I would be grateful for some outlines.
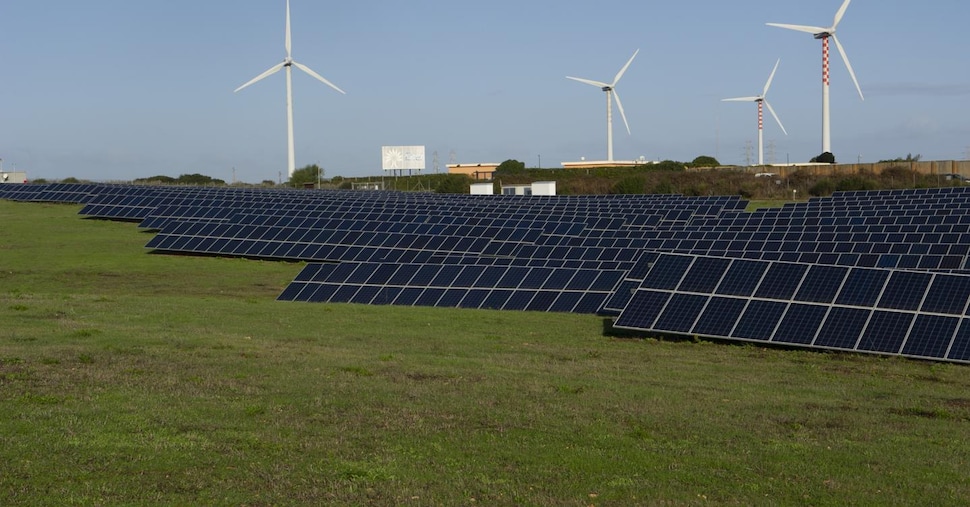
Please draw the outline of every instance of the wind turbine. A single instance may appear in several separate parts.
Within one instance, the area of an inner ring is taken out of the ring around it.
[[[780,63],[780,58],[776,63],[764,87],[762,94],[758,96],[746,97],[741,97],[724,99],[721,101],[746,102],[756,102],[758,105],[758,148],[759,152],[758,165],[764,165],[763,108],[767,107],[769,111],[783,131],[787,136],[787,133],[779,118],[771,106],[766,99],[766,95],[771,85],[776,72]]]
[[[814,38],[822,40],[823,68],[822,75],[823,91],[822,151],[831,153],[830,96],[829,38],[834,42],[858,91],[861,99],[865,100],[849,60],[843,47],[836,36],[836,28],[841,21],[849,5],[851,0],[845,0],[835,15],[832,26],[827,28],[812,26],[771,23],[767,23],[768,26],[778,27],[812,34]]]
[[[620,70],[616,75],[611,83],[607,83],[580,78],[565,76],[569,79],[601,88],[602,91],[606,92],[607,106],[607,161],[613,161],[613,143],[612,120],[612,101],[614,97],[617,105],[629,135],[631,133],[619,96],[615,89],[615,87],[640,50],[638,48],[625,65]]]
[[[306,66],[293,60],[291,54],[291,29],[289,0],[286,0],[286,7],[285,44],[286,55],[283,61],[276,65],[234,90],[237,92],[285,68],[287,92],[286,98],[288,135],[288,175],[292,176],[295,170],[295,158],[293,116],[292,85],[292,66],[296,67],[342,94],[346,93],[335,85]]]

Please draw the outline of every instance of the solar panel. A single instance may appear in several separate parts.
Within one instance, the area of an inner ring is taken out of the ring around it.
[[[970,354],[970,318],[966,315],[970,294],[970,275],[917,272],[871,268],[835,268],[828,266],[740,259],[713,259],[687,254],[659,254],[615,321],[616,328],[661,333],[672,333],[831,350],[841,350],[965,362]],[[704,266],[708,271],[705,277],[685,277],[696,266]],[[631,287],[628,279],[619,287]],[[709,281],[722,275],[716,285]]]

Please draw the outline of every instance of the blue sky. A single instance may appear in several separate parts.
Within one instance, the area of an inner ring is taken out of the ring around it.
[[[722,98],[759,94],[777,58],[782,61],[768,97],[789,132],[788,137],[767,117],[764,138],[774,146],[774,161],[805,161],[821,152],[821,44],[805,34],[764,26],[768,22],[829,26],[841,0],[642,1],[496,0],[485,2],[414,0],[409,2],[292,0],[293,56],[348,92],[343,96],[298,71],[294,72],[296,167],[317,162],[329,176],[381,175],[381,145],[426,145],[428,173],[433,171],[433,153],[437,151],[440,172],[452,158],[459,163],[521,161],[553,168],[563,161],[606,158],[605,94],[592,87],[565,79],[566,75],[609,81],[636,49],[641,51],[617,87],[633,133],[628,136],[618,116],[614,124],[615,159],[690,160],[699,155],[715,155],[724,163],[745,163],[745,144],[757,145],[755,105],[720,102]],[[282,72],[235,94],[232,90],[283,59],[284,0],[8,0],[0,3],[0,155],[5,170],[26,170],[31,178],[59,179],[70,176],[100,181],[126,180],[159,174],[201,173],[227,180],[257,182],[286,173],[285,80]],[[964,28],[970,9],[966,1],[854,0],[838,31],[867,99],[860,100],[842,62],[834,58],[832,70],[832,145],[839,161],[870,161],[919,153],[926,159],[966,158],[970,149],[970,46]]]

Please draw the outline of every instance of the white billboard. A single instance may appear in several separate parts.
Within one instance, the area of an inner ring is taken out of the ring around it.
[[[382,167],[384,171],[405,170],[425,170],[425,146],[382,146]]]

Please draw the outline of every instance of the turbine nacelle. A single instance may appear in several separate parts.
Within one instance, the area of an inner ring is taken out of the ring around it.
[[[828,32],[822,32],[814,34],[813,37],[818,40],[824,39],[830,37],[834,35],[834,32],[830,32],[826,31]]]

